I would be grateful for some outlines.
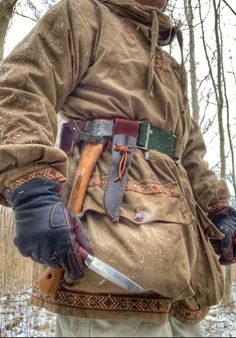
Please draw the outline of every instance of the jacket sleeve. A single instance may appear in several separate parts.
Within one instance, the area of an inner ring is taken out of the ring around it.
[[[93,50],[95,35],[94,29],[87,24],[86,20],[79,10],[78,1],[66,0],[61,2],[48,11],[45,15],[25,39],[21,41],[8,57],[2,63],[0,69],[0,193],[13,180],[35,169],[49,166],[59,171],[65,176],[67,175],[67,156],[55,146],[58,125],[57,114],[69,95],[86,72],[91,61]]]
[[[182,164],[187,172],[188,178],[192,187],[193,193],[195,198],[197,202],[207,214],[219,205],[221,204],[228,205],[229,201],[229,192],[226,184],[224,180],[218,179],[216,175],[213,171],[209,169],[209,165],[204,159],[206,152],[206,146],[202,134],[198,125],[194,119],[190,117],[189,113],[189,136],[188,141],[182,156]]]

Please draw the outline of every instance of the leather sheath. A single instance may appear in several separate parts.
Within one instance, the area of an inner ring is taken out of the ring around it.
[[[139,124],[138,121],[124,119],[120,118],[116,118],[114,125],[112,148],[112,161],[109,174],[104,196],[104,206],[107,214],[113,222],[118,222],[119,220],[120,209],[122,204],[123,196],[125,189],[126,182],[128,174],[128,170],[131,162],[137,141],[139,128]],[[116,145],[129,147],[129,151],[127,153],[127,159],[125,165],[125,169],[123,174],[121,178],[118,180],[115,179],[119,176],[119,166],[121,159],[121,153],[115,150]]]

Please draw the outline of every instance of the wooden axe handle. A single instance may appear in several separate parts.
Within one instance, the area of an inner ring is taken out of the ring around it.
[[[79,164],[75,175],[71,193],[68,205],[73,211],[76,214],[80,212],[82,208],[88,185],[91,176],[96,163],[103,150],[103,144],[97,144],[85,143],[79,162]],[[47,268],[40,278],[35,283],[42,292],[49,293],[55,296],[58,294],[60,283],[63,279],[64,274],[64,270],[61,268],[56,269],[52,268]]]

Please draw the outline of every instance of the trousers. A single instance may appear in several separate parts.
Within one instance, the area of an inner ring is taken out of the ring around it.
[[[163,324],[152,323],[130,320],[119,321],[90,319],[85,319],[71,316],[57,315],[56,330],[55,336],[58,337],[203,337],[200,326],[200,323],[192,325],[185,324],[172,317],[171,317],[167,323]]]

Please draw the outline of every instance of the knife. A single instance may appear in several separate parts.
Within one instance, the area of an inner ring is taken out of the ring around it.
[[[106,279],[126,290],[133,293],[141,293],[145,291],[144,289],[137,284],[132,280],[111,266],[99,259],[95,257],[90,254],[84,249],[81,246],[79,250],[82,259],[84,263],[88,268],[97,273]]]

